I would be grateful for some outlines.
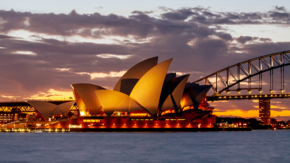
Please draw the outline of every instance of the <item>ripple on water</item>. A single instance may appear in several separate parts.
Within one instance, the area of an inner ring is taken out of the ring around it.
[[[0,138],[1,151],[0,162],[99,162],[106,161],[106,163],[115,162],[290,162],[289,148],[290,146],[290,130],[262,131],[254,131],[248,132],[170,132],[158,133],[154,132],[150,133],[127,132],[121,133],[116,132],[110,133],[103,132],[99,133],[5,133],[0,133],[1,139]]]

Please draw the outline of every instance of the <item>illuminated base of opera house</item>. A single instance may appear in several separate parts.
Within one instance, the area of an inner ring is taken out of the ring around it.
[[[44,129],[61,129],[63,128],[70,129],[70,131],[119,131],[152,131],[175,131],[182,130],[186,131],[186,130],[190,131],[191,128],[213,128],[215,123],[215,116],[211,115],[211,111],[204,111],[191,109],[191,110],[184,111],[183,116],[178,117],[172,116],[167,115],[158,117],[142,116],[142,115],[137,116],[131,115],[132,116],[101,117],[103,116],[98,117],[94,117],[90,116],[86,117],[80,117],[68,120],[45,126]]]
[[[158,64],[158,57],[154,57],[143,61],[130,68],[119,80],[116,84],[113,90],[108,90],[100,86],[91,84],[81,83],[71,85],[75,97],[75,101],[58,102],[60,103],[41,101],[26,101],[30,106],[34,108],[34,112],[27,113],[21,112],[17,112],[17,117],[14,122],[3,124],[2,128],[10,129],[17,128],[16,126],[21,124],[21,121],[15,121],[22,118],[23,125],[34,130],[40,129],[44,131],[190,131],[194,129],[210,128],[214,128],[216,118],[212,113],[213,108],[206,102],[206,94],[212,86],[200,85],[188,82],[189,75],[176,76],[176,73],[167,73],[169,67],[171,63],[172,59],[164,61]],[[16,114],[13,113],[14,118]]]

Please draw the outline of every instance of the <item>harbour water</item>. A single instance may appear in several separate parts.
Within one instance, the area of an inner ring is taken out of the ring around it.
[[[142,132],[108,132],[72,133],[74,132],[58,133],[0,133],[0,155],[0,162],[61,162],[101,162],[105,163],[118,162],[212,162],[279,162],[290,162],[290,130],[278,130],[274,131],[268,130],[255,130],[248,132],[150,132],[146,133]]]

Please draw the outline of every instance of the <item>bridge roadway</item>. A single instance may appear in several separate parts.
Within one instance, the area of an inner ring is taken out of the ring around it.
[[[256,94],[240,95],[226,95],[222,96],[224,95],[216,96],[207,96],[207,100],[209,101],[213,101],[230,100],[235,100],[252,99],[275,99],[290,98],[290,93],[288,94],[289,93],[284,93],[282,94]]]

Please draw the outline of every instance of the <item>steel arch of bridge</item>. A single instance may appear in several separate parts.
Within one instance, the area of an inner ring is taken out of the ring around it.
[[[284,67],[290,65],[290,56],[289,58],[290,49],[289,51],[285,51],[266,55],[258,57],[238,63],[218,71],[211,74],[194,82],[195,83],[199,83],[204,81],[206,85],[211,85],[214,92],[214,96],[219,96],[222,92],[226,92],[235,91],[239,92],[246,89],[250,92],[253,89],[258,89],[261,93],[262,89],[262,74],[265,72],[270,71],[270,91],[273,92],[273,70],[279,68],[280,68],[281,79],[281,91],[283,94],[284,88]],[[251,86],[251,78],[258,75],[259,75],[259,87],[253,88]],[[248,80],[248,88],[241,88],[240,83],[245,80]],[[224,86],[219,91],[218,79],[222,82]],[[236,85],[239,87],[234,90],[230,90],[231,86],[232,87]],[[226,72],[226,78],[224,78],[219,74]],[[215,84],[212,84],[209,79],[215,79]],[[235,82],[230,84],[230,76]],[[232,70],[234,68],[238,71],[235,74]],[[248,69],[243,68],[246,63]],[[258,61],[258,65],[255,64],[254,61]],[[263,64],[267,68],[263,69]],[[253,73],[252,70],[256,70]]]

